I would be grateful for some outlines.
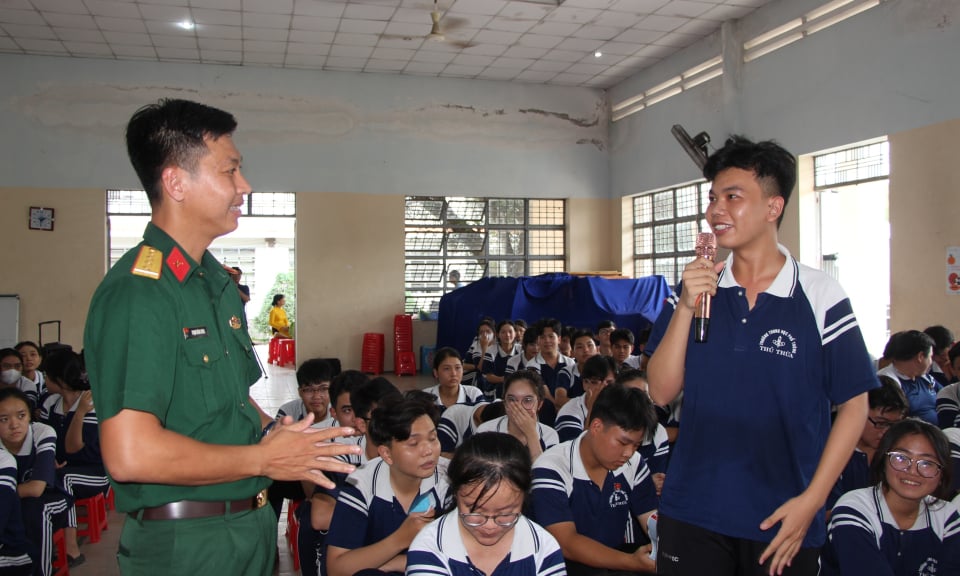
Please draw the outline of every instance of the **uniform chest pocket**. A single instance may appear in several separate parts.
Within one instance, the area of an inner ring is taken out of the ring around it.
[[[184,387],[184,397],[196,402],[198,397],[202,398],[203,405],[208,413],[214,413],[223,409],[229,402],[229,391],[224,384],[222,361],[223,357],[223,352],[215,339],[208,337],[187,340],[183,342],[182,351],[185,367],[184,373],[178,380],[180,385]]]

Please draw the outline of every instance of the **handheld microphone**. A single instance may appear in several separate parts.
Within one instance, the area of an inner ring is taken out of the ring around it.
[[[699,297],[697,309],[695,311],[694,327],[695,329],[695,342],[699,343],[703,343],[707,342],[710,318],[711,298],[710,293],[702,293]],[[712,233],[706,232],[697,234],[695,248],[697,257],[701,257],[713,262],[715,258],[717,249],[716,236]]]

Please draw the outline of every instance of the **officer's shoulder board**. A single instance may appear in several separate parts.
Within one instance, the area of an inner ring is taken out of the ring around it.
[[[163,260],[161,251],[148,245],[142,245],[131,270],[134,275],[141,276],[156,280],[160,278]]]

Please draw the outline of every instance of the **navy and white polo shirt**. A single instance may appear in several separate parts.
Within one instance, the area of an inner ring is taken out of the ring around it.
[[[415,538],[408,550],[406,576],[478,576],[480,573],[469,559],[459,528],[458,510],[455,509],[423,528]],[[550,533],[522,515],[514,527],[510,552],[489,576],[561,576],[566,574],[566,568],[559,544]]]
[[[484,365],[480,373],[486,374],[492,372],[496,351],[499,347],[495,341],[490,343],[486,351],[482,353],[477,336],[475,337],[465,355],[463,359],[475,366],[479,364],[481,357],[484,359]],[[472,370],[464,373],[462,383],[468,385],[475,385],[479,380],[477,370]]]
[[[369,461],[348,476],[338,495],[327,538],[327,545],[350,550],[357,549],[378,542],[395,532],[407,517],[407,513],[396,499],[390,481],[390,466],[379,457]],[[441,510],[447,498],[447,467],[449,460],[441,457],[435,472],[431,477],[421,480],[419,494],[431,494],[435,503],[434,510]]]
[[[285,416],[291,416],[295,422],[301,421],[310,413],[302,399],[297,398],[282,405],[277,412],[276,419],[280,420]],[[312,428],[325,428],[334,426],[335,421],[328,408],[327,416],[322,420],[311,425]]]
[[[45,399],[41,408],[40,420],[53,428],[57,436],[56,460],[70,465],[79,466],[103,466],[100,445],[99,428],[95,410],[91,410],[84,415],[81,432],[83,444],[83,448],[76,452],[68,454],[65,447],[67,432],[74,418],[81,399],[78,395],[73,405],[65,410],[63,398],[60,394],[52,394]]]
[[[475,433],[474,414],[480,405],[485,405],[487,402],[480,402],[472,406],[458,404],[450,407],[444,411],[437,428],[438,437],[441,444],[441,452],[451,453]]]
[[[479,388],[470,385],[460,384],[458,394],[458,398],[455,404],[472,406],[485,401],[484,393]],[[437,405],[443,410],[446,410],[440,397],[440,384],[424,389],[424,391],[435,396]]]
[[[787,500],[802,493],[812,479],[831,429],[831,404],[840,404],[879,385],[850,303],[839,284],[824,273],[797,263],[783,246],[778,247],[787,260],[768,289],[759,295],[750,310],[745,291],[732,275],[733,254],[728,257],[713,301],[708,343],[694,343],[691,324],[685,362],[683,424],[670,460],[670,479],[662,490],[660,514],[725,535],[763,542],[773,540],[778,529],[760,530],[760,523]],[[655,324],[645,351],[655,353],[680,297],[672,293]],[[819,547],[827,536],[822,509],[811,523],[802,546]]]
[[[942,386],[930,376],[926,374],[914,378],[910,378],[896,370],[892,363],[879,371],[877,375],[886,375],[899,382],[908,402],[910,416],[920,418],[934,425],[938,425],[937,399]]]
[[[21,448],[18,453],[13,455],[16,460],[18,472],[18,485],[33,480],[41,480],[47,483],[47,488],[52,488],[56,486],[56,448],[57,438],[54,429],[45,424],[34,422],[29,425],[26,437]]]
[[[836,504],[840,497],[849,492],[859,489],[868,487],[872,485],[870,474],[870,463],[866,454],[858,448],[856,448],[837,481],[827,500],[826,509],[831,510]]]
[[[937,394],[936,399],[936,410],[939,428],[944,429],[954,427],[960,427],[960,381],[943,387]]]
[[[558,388],[569,390],[573,382],[572,367],[576,365],[575,361],[572,358],[559,354],[557,363],[555,367],[551,367],[546,361],[540,353],[528,364],[527,368],[534,369],[539,372],[544,382],[547,386],[551,394],[554,394]]]
[[[541,449],[545,450],[559,443],[559,438],[556,431],[551,427],[538,422],[537,426]],[[477,427],[477,432],[498,432],[508,434],[508,416],[504,416],[485,422]]]
[[[27,553],[28,546],[21,511],[20,498],[17,493],[18,477],[16,459],[0,445],[0,574],[6,569],[31,565],[31,560]]]
[[[537,356],[530,359],[526,359],[522,351],[508,359],[505,369],[505,375],[508,375],[518,370],[529,369],[539,372],[539,364],[536,363]]]
[[[953,480],[952,487],[954,491],[960,491],[960,428],[952,427],[954,428],[948,428],[943,431],[947,437],[950,444],[953,476]],[[960,496],[954,500],[954,504],[960,509]]]
[[[909,530],[901,530],[891,513],[879,485],[850,492],[841,497],[832,512],[829,529],[829,539],[821,554],[822,575],[827,576],[857,574],[879,574],[901,576],[928,576],[960,574],[960,513],[954,505],[948,502],[929,497],[922,503],[915,524]]]
[[[555,429],[561,442],[565,442],[575,439],[583,432],[584,424],[588,416],[589,411],[586,406],[584,396],[579,396],[570,400],[562,406],[558,412],[555,424]]]
[[[544,527],[563,522],[573,522],[578,533],[611,548],[617,548],[628,541],[633,541],[631,516],[638,517],[657,508],[657,496],[650,472],[641,455],[637,452],[621,467],[613,471],[608,471],[602,487],[596,486],[590,479],[583,465],[580,453],[580,446],[587,432],[574,440],[559,444],[545,451],[534,463],[531,497],[535,520]]]

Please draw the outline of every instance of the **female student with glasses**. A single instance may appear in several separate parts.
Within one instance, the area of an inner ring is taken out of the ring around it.
[[[548,532],[524,516],[522,510],[531,486],[531,460],[528,452],[515,437],[494,432],[473,434],[456,452],[448,467],[449,487],[454,503],[440,519],[424,528],[413,541],[408,552],[406,576],[474,576],[479,573],[491,576],[560,576],[566,574],[565,565],[558,543]]]
[[[920,420],[911,418],[892,425],[883,438],[871,463],[871,472],[876,482],[875,486],[852,491],[841,497],[834,508],[829,527],[829,538],[821,556],[824,576],[855,574],[902,576],[911,575],[960,574],[960,513],[955,506],[946,501],[951,495],[950,447],[946,437],[937,427]]]
[[[531,370],[519,370],[508,375],[504,384],[504,398],[505,416],[484,422],[477,428],[477,432],[501,432],[509,434],[526,446],[533,461],[545,450],[559,443],[559,436],[554,429],[538,421],[538,413],[543,403],[543,393],[544,383],[538,372]]]

